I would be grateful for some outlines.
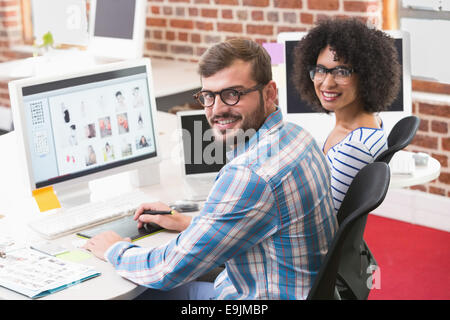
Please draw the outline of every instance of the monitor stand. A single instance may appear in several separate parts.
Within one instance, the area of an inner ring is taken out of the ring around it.
[[[147,165],[134,170],[130,172],[130,179],[131,185],[138,188],[152,185],[160,183],[160,176],[159,163],[154,163],[156,164]]]
[[[103,198],[105,194],[96,190],[98,189],[93,185],[94,195],[91,191],[90,183],[94,183],[97,182],[93,180],[89,182],[73,183],[67,185],[59,186],[54,186],[54,190],[60,203],[62,208],[68,208],[88,203],[92,201],[97,201],[92,196]],[[129,171],[129,182],[132,188],[139,188],[156,184],[159,184],[160,178],[159,163],[143,166],[137,169]],[[97,179],[99,181],[102,179],[113,176],[109,176]],[[119,189],[122,189],[122,186],[115,186]],[[113,184],[118,182],[114,180]]]
[[[91,190],[90,190],[88,182],[80,183],[73,184],[66,186],[60,186],[54,187],[57,196],[62,208],[67,208],[81,205],[90,202],[91,194]]]

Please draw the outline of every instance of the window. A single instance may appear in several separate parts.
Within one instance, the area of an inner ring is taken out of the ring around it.
[[[25,44],[33,44],[35,38],[39,41],[46,32],[51,31],[56,44],[87,45],[88,36],[86,10],[86,0],[21,0],[22,21],[23,39]]]
[[[383,29],[400,29],[410,32],[411,48],[411,71],[413,78],[413,90],[424,91],[430,91],[449,94],[450,90],[450,62],[448,58],[448,53],[450,50],[450,42],[445,40],[450,29],[450,0],[383,0],[384,11],[383,16],[384,20]]]

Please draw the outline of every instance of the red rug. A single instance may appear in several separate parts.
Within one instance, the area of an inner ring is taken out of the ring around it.
[[[369,300],[414,300],[423,299],[427,300],[450,299],[450,233],[434,229],[373,215],[369,215],[365,231],[365,239],[380,267],[379,277],[374,276],[375,284],[369,295]]]

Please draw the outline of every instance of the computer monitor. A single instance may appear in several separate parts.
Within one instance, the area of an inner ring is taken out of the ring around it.
[[[177,112],[178,126],[181,138],[181,157],[182,175],[185,186],[187,197],[192,200],[205,199],[213,185],[217,174],[226,162],[226,151],[224,143],[215,142],[214,136],[206,117],[204,110],[191,110],[185,111]]]
[[[281,73],[284,78],[283,84],[279,91],[279,97],[280,107],[285,115],[286,120],[298,124],[311,133],[321,146],[325,141],[329,133],[334,126],[335,122],[334,113],[327,114],[315,111],[312,107],[302,100],[291,79],[293,71],[293,51],[298,42],[308,33],[305,32],[290,32],[278,34],[278,42],[284,44],[285,63],[281,65]],[[392,128],[401,118],[411,115],[412,109],[411,87],[410,46],[409,34],[407,32],[395,30],[396,31],[384,31],[389,35],[395,39],[395,45],[397,49],[399,61],[402,67],[402,77],[400,90],[394,102],[384,111],[379,114],[383,122],[384,131],[388,134]]]
[[[214,138],[213,131],[210,126],[206,117],[204,110],[192,110],[188,111],[182,111],[177,113],[179,127],[182,136],[183,160],[182,164],[184,176],[188,176],[199,175],[203,176],[212,174],[214,178],[226,162],[226,152],[224,143],[216,143]]]
[[[143,53],[145,30],[146,9],[147,4],[147,0],[91,0],[89,18],[89,28],[90,40],[88,48],[89,52],[94,56],[115,58],[120,59],[130,59],[142,57]]]
[[[159,182],[159,169],[160,151],[158,143],[155,100],[150,59],[140,59],[96,66],[74,73],[30,78],[9,82],[9,90],[16,134],[19,144],[27,188],[30,193],[34,190],[52,185],[62,205],[67,206],[75,205],[89,200],[90,193],[88,183],[95,179],[131,170],[132,185],[141,186]]]

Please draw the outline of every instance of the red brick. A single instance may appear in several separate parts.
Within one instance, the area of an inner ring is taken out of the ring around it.
[[[189,20],[176,19],[172,19],[171,21],[170,19],[170,26],[176,28],[193,29],[194,26],[193,21]]]
[[[189,16],[198,16],[198,10],[199,12],[198,8],[189,8],[188,11],[189,12]]]
[[[434,120],[433,120],[431,124],[432,131],[435,132],[440,133],[444,133],[444,134],[448,132],[448,126],[447,122],[440,121]]]
[[[374,12],[378,10],[378,3],[376,2],[371,2],[351,1],[344,1],[344,11],[355,12]]]
[[[450,138],[442,138],[442,149],[446,151],[450,151]]]
[[[191,42],[196,43],[200,43],[201,41],[201,35],[196,33],[192,34],[191,35]]]
[[[271,35],[273,35],[273,26],[271,25],[247,25],[247,33],[250,34]]]
[[[440,154],[432,153],[432,155],[431,156],[440,162],[442,168],[443,167],[448,167],[448,157],[449,156]]]
[[[184,32],[179,32],[178,35],[178,39],[181,41],[188,41],[188,33]]]
[[[445,189],[432,186],[429,187],[429,192],[433,194],[435,194],[445,196],[446,192]]]
[[[320,10],[338,10],[339,8],[339,0],[308,0],[308,7],[309,9]]]
[[[213,18],[217,18],[218,14],[218,10],[216,9],[201,9],[201,16],[204,17]]]
[[[264,15],[263,11],[259,11],[260,10],[256,11],[252,11],[251,13],[251,16],[253,21],[262,21],[264,19]]]
[[[192,55],[193,53],[193,47],[185,45],[172,45],[170,46],[170,50],[172,53],[179,54],[183,54]]]
[[[239,5],[239,0],[214,0],[214,3],[217,5]]]
[[[314,19],[313,15],[308,13],[300,13],[300,22],[306,24],[311,24],[313,23],[313,19]]]
[[[167,44],[153,42],[149,42],[147,43],[146,44],[146,48],[149,50],[164,52],[168,51],[167,50]]]
[[[304,27],[290,27],[280,26],[278,27],[277,28],[277,33],[286,32],[301,32],[306,31],[306,28]]]
[[[447,184],[449,184],[450,186],[450,173],[448,172],[441,172],[438,179],[440,183],[441,182]]]
[[[217,23],[217,28],[219,32],[230,32],[241,33],[243,32],[243,28],[242,24],[234,23]]]
[[[171,31],[166,31],[166,39],[169,40],[175,40],[176,37],[175,32]]]
[[[159,14],[160,12],[160,7],[156,6],[151,6],[151,13],[154,14]]]
[[[427,192],[427,188],[423,185],[417,185],[415,186],[411,186],[410,189],[415,190],[421,191],[423,192]]]
[[[215,4],[231,6],[235,6],[239,5],[239,0],[214,0],[214,2]]]
[[[227,19],[233,19],[233,11],[229,9],[222,9],[222,18]]]
[[[147,18],[146,21],[147,26],[164,27],[166,26],[167,22],[167,20],[163,18]]]
[[[195,23],[195,27],[200,30],[211,31],[212,31],[214,27],[213,28],[213,23],[209,22],[204,22],[198,21]]]
[[[424,132],[428,132],[429,130],[429,120],[420,119],[419,129],[417,130]]]
[[[419,113],[443,117],[450,118],[450,106],[446,105],[436,105],[425,103],[419,103]]]
[[[270,6],[269,5],[269,0],[243,0],[243,5],[246,6],[264,7]]]
[[[426,148],[433,149],[437,149],[438,147],[438,139],[437,137],[433,137],[421,134],[417,134],[411,143],[413,145],[414,145]]]
[[[279,8],[290,8],[297,9],[302,8],[302,1],[300,0],[274,0],[274,7]]]

